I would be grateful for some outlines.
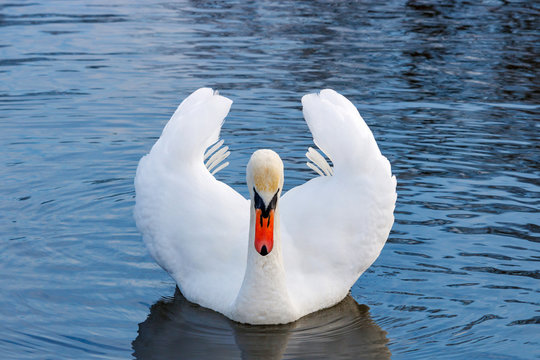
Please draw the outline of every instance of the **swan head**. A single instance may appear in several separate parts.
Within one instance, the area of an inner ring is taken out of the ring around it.
[[[278,154],[271,150],[265,149],[255,151],[251,157],[247,166],[246,178],[251,198],[251,204],[253,212],[252,220],[255,226],[254,239],[255,250],[262,256],[266,256],[272,251],[274,243],[274,222],[277,205],[283,186],[284,179],[283,164]]]

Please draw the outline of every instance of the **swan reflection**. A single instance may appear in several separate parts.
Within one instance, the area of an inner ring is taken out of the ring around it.
[[[170,359],[174,358],[197,359],[279,359],[295,358],[324,359],[332,358],[379,359],[389,359],[391,354],[387,346],[386,333],[370,318],[369,309],[366,305],[358,305],[350,295],[334,307],[316,312],[302,318],[295,322],[283,325],[255,326],[237,323],[232,321],[220,314],[187,301],[177,287],[174,297],[162,299],[152,306],[148,318],[139,325],[139,334],[133,342],[134,356],[138,359]]]

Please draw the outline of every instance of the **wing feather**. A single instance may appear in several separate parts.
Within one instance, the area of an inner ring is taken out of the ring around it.
[[[326,160],[315,148],[309,147],[306,156],[313,163],[307,163],[308,167],[312,168],[322,176],[329,176],[333,175],[333,171],[331,167]],[[320,172],[313,168],[313,165],[316,165],[323,173]]]
[[[150,252],[160,266],[170,273],[176,281],[186,298],[205,306],[224,311],[234,299],[242,281],[244,267],[238,265],[246,262],[247,252],[245,242],[248,236],[249,214],[249,202],[229,186],[217,180],[209,171],[214,168],[214,174],[229,163],[221,163],[229,154],[227,147],[220,148],[224,142],[218,140],[222,124],[229,111],[232,101],[207,88],[196,91],[181,103],[165,127],[159,139],[148,154],[140,160],[135,178],[136,200],[134,215],[137,225]],[[207,157],[208,169],[203,163]]]
[[[314,142],[328,157],[333,163],[334,176],[319,176],[287,192],[281,200],[281,216],[283,251],[291,298],[297,299],[298,307],[308,312],[335,304],[343,298],[358,278],[377,258],[387,238],[393,222],[393,214],[396,198],[396,182],[387,159],[382,155],[370,130],[352,103],[337,92],[327,89],[318,94],[305,95],[302,100],[304,116],[313,136]],[[329,166],[321,155],[308,150],[308,157],[327,175]]]
[[[228,146],[224,146],[213,154],[205,164],[208,170],[209,171],[210,171],[228,157],[230,154]]]
[[[209,148],[205,153],[204,156],[204,161],[205,161],[217,150],[223,145],[224,141],[222,138],[221,140],[220,140]]]

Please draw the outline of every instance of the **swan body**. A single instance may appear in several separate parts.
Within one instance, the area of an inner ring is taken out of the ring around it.
[[[309,167],[320,175],[282,195],[283,181],[283,162],[274,151],[263,149],[253,154],[247,166],[246,181],[250,194],[250,201],[213,176],[229,163],[223,162],[230,152],[219,139],[219,133],[232,101],[205,87],[193,93],[180,104],[149,153],[140,160],[135,178],[136,202],[134,214],[137,225],[152,256],[175,280],[180,290],[188,300],[221,313],[235,321],[253,324],[271,324],[288,323],[315,311],[335,305],[344,298],[360,275],[375,261],[386,241],[394,220],[393,214],[396,198],[396,179],[391,173],[390,163],[381,153],[371,132],[352,103],[337,92],[329,89],[302,97],[303,111],[315,143],[332,161],[332,167],[317,150],[310,148],[307,153]]]

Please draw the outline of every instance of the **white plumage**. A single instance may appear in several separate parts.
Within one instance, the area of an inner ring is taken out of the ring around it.
[[[334,305],[344,298],[355,281],[377,258],[391,229],[396,198],[396,178],[392,176],[389,162],[380,152],[371,132],[352,103],[333,90],[324,90],[319,94],[309,94],[302,98],[304,116],[317,146],[334,163],[332,168],[313,147],[307,151],[308,165],[321,175],[285,193],[278,201],[274,231],[275,250],[263,257],[253,249],[253,203],[213,176],[229,163],[223,163],[229,152],[218,139],[222,123],[233,102],[206,87],[196,91],[181,103],[150,152],[140,160],[135,179],[136,196],[135,219],[152,256],[174,278],[185,297],[189,300],[222,313],[234,320],[256,324],[284,323],[293,321],[311,312]],[[268,151],[258,157],[277,168],[281,162],[275,153]],[[278,191],[279,195],[282,188],[282,179]]]

